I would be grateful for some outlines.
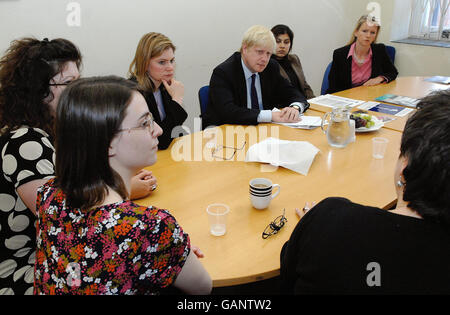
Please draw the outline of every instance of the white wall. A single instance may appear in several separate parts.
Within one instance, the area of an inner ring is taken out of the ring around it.
[[[437,47],[397,43],[389,43],[397,49],[396,67],[397,67],[401,76],[431,76],[435,75],[450,76],[450,48]],[[390,40],[404,39],[408,34],[408,28],[410,20],[410,1],[406,0],[381,0],[380,3],[385,9],[386,20],[391,21],[385,27],[382,40],[386,42]]]
[[[141,35],[151,31],[161,32],[168,36],[177,47],[176,55],[177,63],[177,79],[185,84],[185,107],[190,115],[186,124],[192,128],[193,118],[199,116],[199,107],[197,93],[200,87],[209,83],[212,69],[239,48],[243,33],[250,25],[261,24],[269,27],[281,23],[289,25],[295,33],[293,52],[298,54],[301,58],[306,76],[315,93],[319,95],[324,70],[332,57],[332,51],[336,48],[344,45],[348,40],[358,17],[367,12],[366,7],[369,1],[351,0],[153,0],[77,0],[81,8],[81,27],[68,27],[66,20],[69,13],[65,6],[72,1],[56,0],[0,0],[0,52],[3,53],[13,39],[28,36],[55,38],[64,37],[78,45],[84,57],[84,66],[82,72],[84,76],[113,74],[125,76]],[[428,59],[427,51],[418,53],[418,59],[411,64],[398,61],[400,74],[413,75],[417,69],[417,74],[424,74],[423,68],[442,63],[442,59]],[[389,23],[393,13],[393,0],[388,0],[380,0],[383,23]],[[390,38],[390,26],[383,29],[380,39],[387,44]],[[436,47],[437,53],[433,52],[433,56],[448,55],[448,50]],[[398,60],[402,58],[402,54],[410,48],[399,48]],[[443,66],[433,66],[441,70]]]

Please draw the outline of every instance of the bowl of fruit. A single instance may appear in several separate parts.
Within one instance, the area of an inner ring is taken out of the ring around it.
[[[353,113],[349,118],[355,120],[355,131],[358,132],[369,132],[378,130],[385,125],[384,124],[384,123],[375,116],[369,115],[370,114],[358,113]]]

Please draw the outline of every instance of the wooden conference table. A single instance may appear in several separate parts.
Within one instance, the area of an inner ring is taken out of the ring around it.
[[[313,130],[300,130],[272,124],[261,124],[257,126],[220,126],[216,143],[239,148],[246,140],[245,150],[237,151],[232,160],[226,161],[211,157],[211,151],[206,145],[208,140],[202,131],[178,139],[166,150],[158,152],[158,162],[150,168],[158,180],[158,187],[149,198],[141,199],[138,203],[168,209],[191,238],[191,243],[200,247],[206,256],[201,261],[212,277],[214,287],[237,285],[270,278],[279,275],[281,248],[288,239],[299,220],[294,209],[303,207],[306,201],[319,201],[330,196],[345,197],[355,202],[387,209],[396,203],[393,175],[399,152],[401,132],[386,128],[370,133],[358,133],[355,142],[342,149],[330,147],[320,127]],[[244,162],[246,152],[251,145],[271,136],[285,140],[308,141],[320,150],[316,156],[307,176],[282,168],[276,168],[261,164]],[[281,185],[281,191],[266,210],[255,210],[250,203],[248,186],[251,178],[265,177]],[[210,234],[206,207],[213,203],[226,203],[230,208],[225,236],[215,237]],[[264,240],[261,236],[264,229],[273,220],[284,212],[288,221],[279,233]],[[390,140],[383,160],[373,160],[371,139],[377,135]],[[359,88],[351,97],[360,99],[366,89]],[[306,115],[323,116],[322,112],[310,108]],[[401,93],[414,97],[421,95]],[[384,90],[376,95],[388,93]]]

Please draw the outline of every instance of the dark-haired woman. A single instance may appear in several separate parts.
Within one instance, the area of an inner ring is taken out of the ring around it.
[[[279,24],[273,27],[271,30],[275,37],[277,43],[275,54],[271,55],[273,59],[277,60],[280,65],[280,73],[285,78],[306,97],[307,100],[315,97],[314,93],[309,84],[307,83],[299,57],[295,54],[291,54],[294,36],[292,30],[286,25]]]
[[[67,84],[79,77],[79,68],[81,57],[79,50],[69,41],[62,39],[49,40],[45,39],[41,41],[31,38],[14,41],[0,61],[0,126],[2,126],[0,141],[1,158],[0,197],[0,294],[11,294],[20,295],[33,293],[33,281],[36,231],[34,226],[35,216],[36,189],[46,182],[54,173],[53,125],[55,112],[60,94]]]
[[[422,107],[407,121],[401,141],[400,155],[394,174],[394,182],[398,199],[395,209],[388,211],[373,207],[357,204],[343,198],[327,198],[309,210],[297,211],[302,217],[281,253],[281,273],[283,292],[290,294],[450,294],[450,138],[450,89],[429,96],[423,99],[417,107]],[[303,211],[307,212],[303,217]]]
[[[58,108],[56,123],[56,177],[39,189],[37,201],[39,220],[38,224],[35,283],[35,294],[154,294],[171,285],[187,293],[196,294],[208,294],[211,290],[211,279],[197,258],[197,251],[191,247],[189,238],[168,211],[138,205],[129,200],[132,176],[143,167],[154,164],[157,158],[158,139],[163,130],[154,121],[143,96],[138,92],[137,85],[128,80],[116,77],[96,77],[79,80],[71,85],[63,92]]]

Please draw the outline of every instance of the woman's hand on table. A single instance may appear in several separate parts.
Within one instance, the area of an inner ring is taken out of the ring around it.
[[[372,86],[380,84],[384,82],[385,80],[385,78],[381,76],[378,76],[378,77],[371,79],[364,83],[363,86]]]
[[[132,178],[131,183],[131,190],[130,199],[136,199],[143,198],[147,196],[156,189],[157,185],[157,179],[151,174],[153,172],[143,169]]]
[[[297,208],[295,209],[296,213],[299,217],[300,219],[310,210],[314,207],[317,203],[313,201],[314,202],[306,202],[304,207],[301,209]]]
[[[191,248],[192,252],[198,257],[196,258],[204,258],[204,254],[203,253],[198,246],[192,245]]]

